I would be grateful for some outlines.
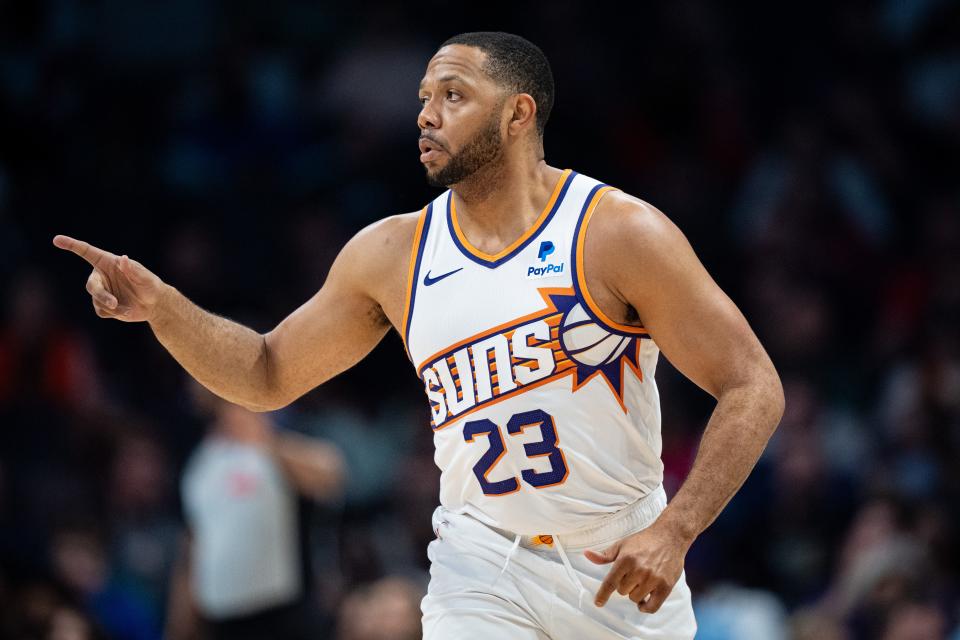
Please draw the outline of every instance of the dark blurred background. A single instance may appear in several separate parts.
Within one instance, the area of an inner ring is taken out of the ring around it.
[[[545,139],[548,163],[596,177],[651,202],[678,223],[718,282],[741,307],[782,373],[788,408],[781,426],[745,487],[690,552],[687,567],[703,639],[923,640],[960,637],[960,2],[905,0],[784,3],[693,0],[634,4],[630,20],[616,5],[559,0],[535,10],[493,2],[476,9],[432,1],[410,5],[196,0],[0,0],[0,638],[163,638],[170,577],[183,524],[178,477],[205,428],[180,370],[144,326],[98,320],[83,289],[87,267],[49,244],[54,233],[66,233],[138,259],[204,307],[266,331],[318,289],[338,248],[359,228],[386,215],[417,210],[437,194],[425,184],[416,148],[417,83],[438,43],[463,30],[500,29],[522,34],[545,50],[557,80],[557,102]],[[313,601],[322,620],[315,636],[349,639],[403,638],[426,581],[429,518],[439,491],[424,397],[394,332],[362,365],[271,417],[277,427],[326,438],[341,448],[349,473],[342,498],[315,504],[309,515]],[[713,402],[663,361],[660,368],[666,484],[671,495],[685,477]]]

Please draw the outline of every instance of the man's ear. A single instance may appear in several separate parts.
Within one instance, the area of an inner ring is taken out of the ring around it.
[[[520,135],[528,128],[536,126],[536,116],[537,106],[533,98],[529,94],[521,93],[511,97],[512,111],[508,124],[508,133],[512,135]]]

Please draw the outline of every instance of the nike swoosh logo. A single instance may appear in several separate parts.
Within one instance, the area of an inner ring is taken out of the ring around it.
[[[429,271],[424,277],[423,284],[426,286],[430,286],[438,282],[443,279],[456,273],[463,269],[462,267],[456,269],[438,276],[432,278]]]

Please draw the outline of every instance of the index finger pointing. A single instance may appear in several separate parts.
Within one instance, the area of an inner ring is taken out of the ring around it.
[[[596,606],[600,607],[604,606],[611,595],[616,591],[626,572],[620,563],[616,563],[611,569],[606,576],[597,592],[595,599]]]
[[[95,267],[105,257],[110,254],[84,241],[78,240],[68,236],[62,235],[56,235],[53,240],[53,244],[58,248],[69,251],[79,256]]]

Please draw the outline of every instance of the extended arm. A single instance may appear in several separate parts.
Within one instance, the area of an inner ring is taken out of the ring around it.
[[[407,254],[413,233],[408,216],[396,216],[377,223],[360,232],[340,252],[321,290],[266,335],[200,308],[139,263],[65,236],[56,236],[54,245],[80,255],[94,267],[86,284],[98,316],[130,322],[147,321],[159,341],[196,380],[221,397],[252,410],[269,410],[279,408],[356,363],[382,339],[390,324],[377,299],[394,274],[403,272],[405,265],[394,262]]]
[[[739,310],[710,277],[679,230],[663,214],[647,204],[621,194],[609,194],[602,217],[598,208],[593,235],[587,234],[587,258],[594,257],[593,279],[600,294],[612,308],[633,308],[666,357],[682,373],[718,400],[707,426],[691,473],[655,524],[601,559],[634,553],[634,560],[623,567],[614,566],[597,599],[600,604],[616,589],[640,603],[649,595],[641,610],[656,611],[680,575],[683,557],[694,540],[716,517],[746,479],[783,414],[783,391],[774,366]],[[590,251],[600,244],[606,251]],[[593,554],[596,562],[604,554]]]
[[[270,410],[284,406],[309,390],[355,364],[378,343],[389,328],[389,323],[365,287],[363,240],[362,234],[346,245],[334,263],[322,288],[310,299],[267,334],[260,334],[235,322],[203,310],[167,284],[163,286],[163,294],[148,322],[158,340],[188,372],[202,384],[221,397],[252,410]]]

